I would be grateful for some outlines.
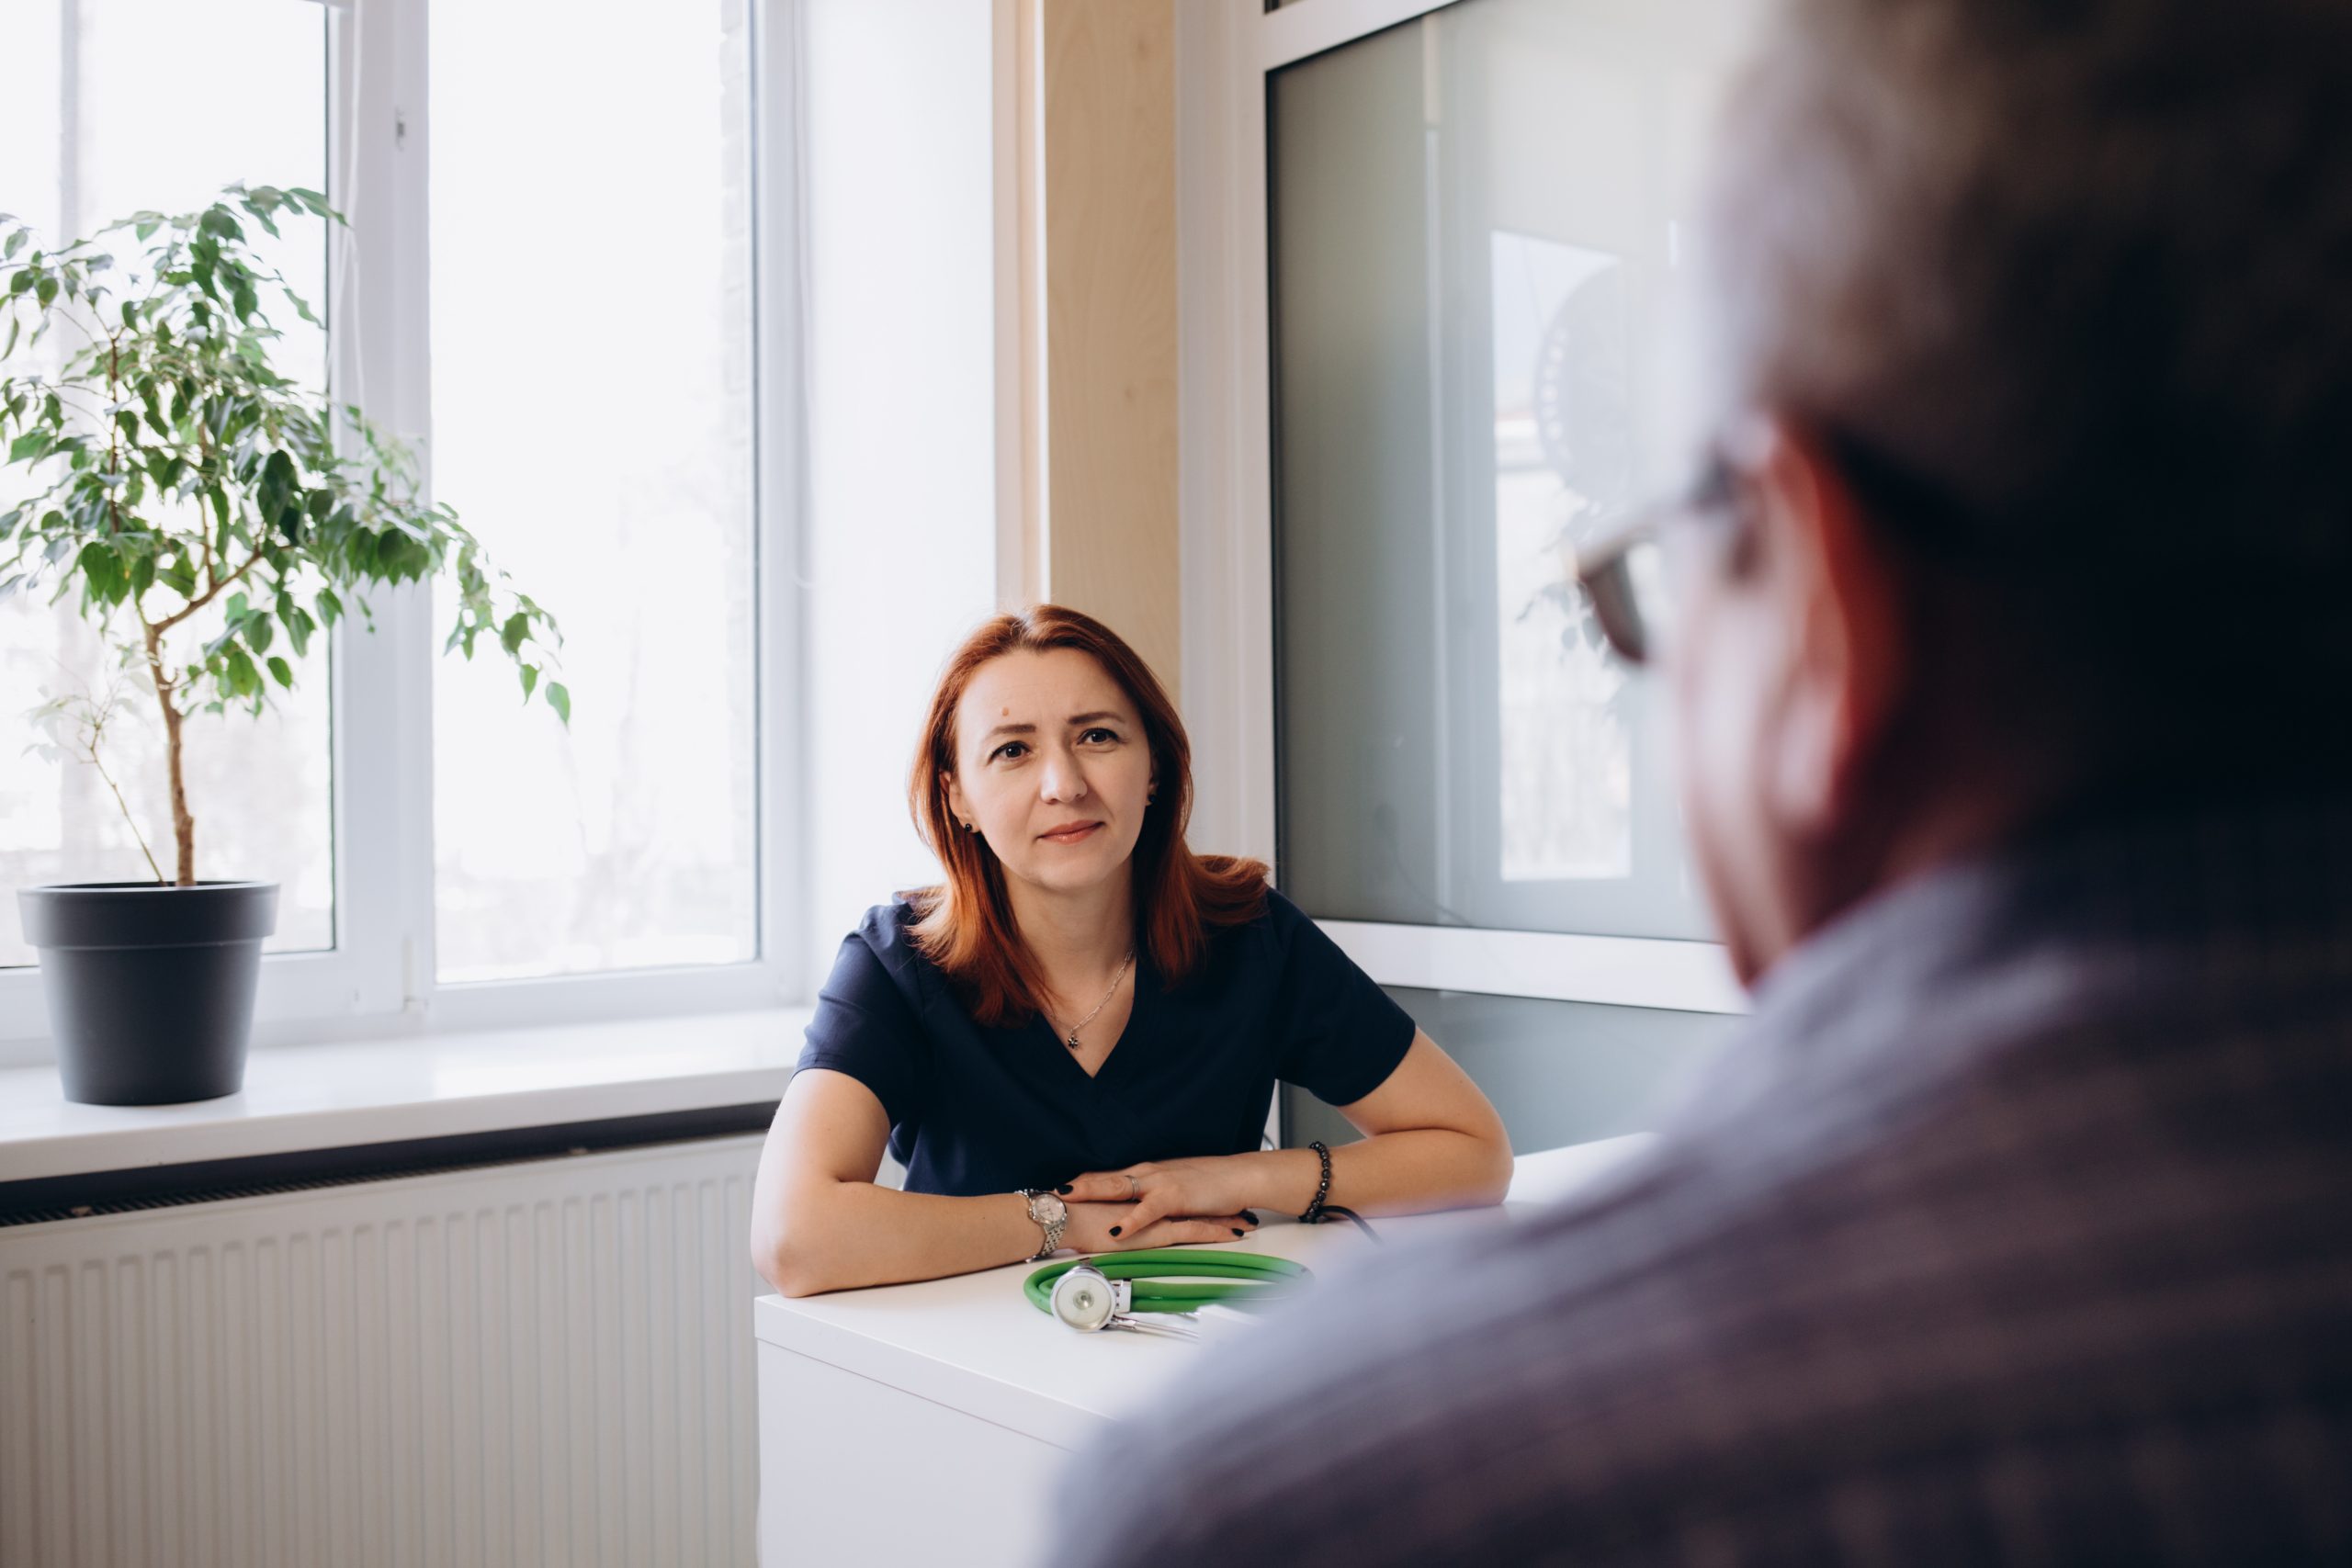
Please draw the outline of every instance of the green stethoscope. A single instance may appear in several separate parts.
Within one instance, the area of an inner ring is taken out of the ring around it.
[[[1111,1254],[1047,1265],[1028,1275],[1023,1292],[1036,1308],[1083,1332],[1123,1330],[1187,1339],[1201,1339],[1197,1313],[1203,1308],[1238,1309],[1292,1292],[1313,1279],[1306,1266],[1283,1258],[1247,1253],[1182,1248],[1157,1248]]]

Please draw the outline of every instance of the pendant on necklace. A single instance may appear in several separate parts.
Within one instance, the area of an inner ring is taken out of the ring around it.
[[[1077,1034],[1074,1031],[1065,1041],[1066,1045],[1072,1051],[1079,1050],[1080,1044]]]

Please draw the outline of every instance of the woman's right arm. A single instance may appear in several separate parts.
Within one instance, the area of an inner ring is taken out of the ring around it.
[[[889,1126],[880,1100],[859,1079],[832,1069],[808,1066],[790,1079],[763,1146],[752,1198],[752,1261],[763,1277],[786,1297],[957,1274],[1019,1261],[1035,1254],[1042,1239],[1039,1226],[1028,1218],[1026,1199],[1016,1193],[960,1197],[906,1192],[876,1184]]]

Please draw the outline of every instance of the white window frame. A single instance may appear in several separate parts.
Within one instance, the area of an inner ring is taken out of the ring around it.
[[[801,626],[795,569],[803,461],[798,119],[799,8],[790,0],[742,0],[750,39],[753,136],[755,654],[759,738],[757,956],[743,964],[448,985],[435,978],[432,685],[442,662],[433,634],[431,591],[422,586],[373,593],[374,631],[346,616],[333,631],[331,658],[336,946],[332,951],[265,955],[254,1026],[259,1044],[789,1006],[806,994],[801,784],[793,738],[801,719]],[[354,224],[330,240],[328,306],[334,382],[386,430],[417,445],[430,496],[429,405],[429,0],[327,0],[328,197]],[[0,1065],[39,1065],[53,1057],[37,968],[0,970]]]
[[[1183,550],[1182,682],[1195,749],[1196,841],[1274,861],[1276,829],[1274,616],[1265,104],[1271,72],[1459,2],[1455,0],[1301,0],[1269,12],[1261,0],[1205,0],[1178,8],[1179,190],[1181,520]],[[1709,1013],[1744,1013],[1747,1004],[1719,943],[1323,919],[1317,923],[1382,985]]]

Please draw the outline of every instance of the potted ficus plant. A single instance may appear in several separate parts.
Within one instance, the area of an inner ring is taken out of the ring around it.
[[[509,585],[448,507],[419,499],[413,461],[353,407],[285,374],[275,310],[317,324],[311,309],[248,243],[248,224],[277,236],[279,220],[342,222],[314,191],[233,186],[203,210],[176,216],[144,211],[61,249],[43,251],[22,221],[0,217],[0,597],[70,594],[118,656],[118,682],[104,694],[60,699],[38,713],[51,739],[101,770],[105,730],[126,700],[153,700],[164,731],[173,872],[147,857],[154,880],[20,888],[21,923],[40,956],[67,1099],[101,1103],[158,1103],[232,1094],[241,1087],[262,942],[276,925],[276,884],[197,878],[197,817],[185,788],[184,754],[199,713],[262,712],[350,606],[366,618],[368,589],[453,575],[458,611],[446,650],[490,638],[518,665],[526,702],[537,691],[568,724],[569,694],[544,675],[560,638],[549,614]],[[106,247],[127,238],[141,252],[141,263],[119,270]],[[145,849],[130,800],[110,774],[107,781]]]

